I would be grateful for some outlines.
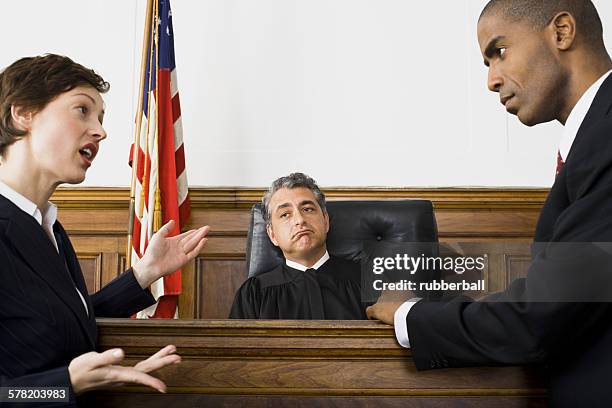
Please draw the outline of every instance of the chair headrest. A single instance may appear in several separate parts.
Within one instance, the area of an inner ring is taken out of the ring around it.
[[[437,228],[432,203],[426,200],[388,200],[384,201],[329,201],[326,205],[330,220],[330,228],[327,238],[327,248],[330,255],[359,262],[366,256],[363,252],[364,243],[380,243],[437,242]],[[266,232],[262,205],[258,203],[252,207],[246,252],[248,277],[252,277],[271,270],[283,262],[284,258],[280,249],[272,244]]]

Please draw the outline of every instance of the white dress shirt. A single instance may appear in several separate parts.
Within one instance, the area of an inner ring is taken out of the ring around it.
[[[42,213],[39,208],[35,204],[25,197],[17,192],[0,180],[0,194],[13,203],[23,211],[33,217],[43,229],[59,254],[58,246],[53,231],[53,226],[57,219],[57,207],[52,203],[48,201],[47,206]],[[88,315],[89,315],[86,302],[82,294],[75,286],[75,288],[83,304]]]
[[[595,97],[601,86],[605,80],[612,72],[611,69],[591,85],[578,101],[572,110],[566,121],[559,145],[559,150],[562,160],[565,162],[570,151],[578,131],[587,113],[590,108]]]
[[[610,70],[593,83],[581,97],[572,110],[566,121],[559,146],[559,152],[563,161],[565,162],[581,125],[584,120],[587,113],[591,106],[596,95],[604,81],[612,72],[612,70]],[[409,348],[410,344],[406,319],[412,307],[421,299],[419,298],[413,298],[401,305],[396,311],[394,315],[394,325],[396,337],[398,342],[402,347]]]
[[[330,257],[327,251],[328,250],[326,250],[323,256],[311,267],[310,268],[296,262],[286,259],[286,265],[292,268],[303,272],[307,270],[308,269],[313,269],[318,270],[326,261],[330,259]]]

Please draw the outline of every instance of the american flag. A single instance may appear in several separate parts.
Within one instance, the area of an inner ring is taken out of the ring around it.
[[[144,71],[142,100],[139,104],[142,108],[140,125],[137,129],[138,154],[133,194],[135,199],[131,262],[132,266],[140,259],[156,229],[170,220],[175,219],[175,227],[170,236],[179,235],[181,228],[187,223],[190,209],[182,133],[181,114],[175,64],[172,17],[169,0],[153,0],[150,29],[148,33],[148,50],[146,54],[146,70]],[[178,317],[178,296],[181,292],[181,270],[177,271],[151,284],[151,292],[158,302],[150,307],[138,313],[137,318],[169,318]],[[155,225],[154,216],[161,212],[161,225]],[[129,157],[132,164],[134,144]]]

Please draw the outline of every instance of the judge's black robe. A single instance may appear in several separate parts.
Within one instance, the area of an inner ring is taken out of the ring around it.
[[[366,304],[361,302],[361,271],[360,264],[334,257],[331,258],[316,270],[301,271],[282,264],[270,271],[248,279],[237,292],[230,313],[230,318],[239,319],[274,319],[353,320],[366,319],[365,310]]]

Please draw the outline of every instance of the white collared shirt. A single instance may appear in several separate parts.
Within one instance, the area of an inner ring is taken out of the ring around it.
[[[53,226],[57,219],[57,206],[50,202],[47,203],[47,207],[43,212],[31,201],[1,181],[0,182],[0,194],[6,198],[26,213],[33,217],[43,229],[54,246],[56,250],[59,254],[58,245],[53,230]],[[86,302],[83,296],[76,286],[74,286],[83,304],[88,315],[89,315]]]
[[[318,270],[326,261],[330,259],[330,257],[327,251],[328,250],[326,250],[323,256],[312,266],[310,268],[308,267],[293,261],[286,259],[286,265],[294,269],[302,271],[306,271],[308,269],[313,269]]]
[[[572,110],[566,121],[559,145],[559,150],[562,160],[565,162],[581,125],[584,120],[587,113],[591,106],[596,95],[604,81],[612,72],[612,70],[610,70],[593,83],[581,97]]]

